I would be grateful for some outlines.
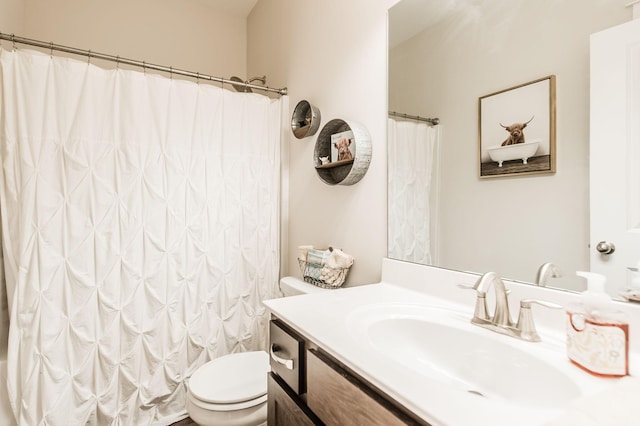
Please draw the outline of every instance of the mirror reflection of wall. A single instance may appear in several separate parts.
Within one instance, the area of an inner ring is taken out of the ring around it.
[[[563,277],[552,278],[548,285],[582,291],[585,283],[575,276],[575,270],[589,270],[589,204],[588,189],[589,117],[589,34],[629,21],[631,13],[623,0],[473,0],[450,2],[438,0],[402,0],[389,10],[389,110],[440,119],[441,146],[437,177],[439,192],[437,238],[430,249],[436,266],[476,272],[494,271],[505,277],[535,283],[538,267],[551,261],[563,271]],[[478,98],[549,75],[556,75],[557,143],[557,169],[556,174],[488,179],[478,179]],[[405,39],[396,39],[412,25],[406,19],[417,16],[433,18],[427,27]]]

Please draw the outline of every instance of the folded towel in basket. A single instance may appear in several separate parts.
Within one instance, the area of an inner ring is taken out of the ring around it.
[[[324,265],[327,259],[331,253],[329,250],[323,250],[309,249],[307,252],[307,260],[306,260],[308,264],[320,265]]]
[[[308,252],[309,250],[313,249],[313,245],[302,245],[298,247],[298,259],[307,262],[307,258]]]
[[[334,286],[338,286],[342,285],[346,276],[348,269],[353,265],[354,260],[353,256],[345,253],[339,249],[332,249],[331,253],[327,258],[320,274],[320,279],[327,284]]]
[[[307,257],[305,269],[303,275],[306,277],[310,277],[314,279],[320,279],[321,272],[327,259],[331,252],[328,250],[323,250],[309,249],[307,253]]]
[[[325,266],[331,268],[348,268],[352,266],[354,259],[351,255],[345,253],[339,249],[333,249],[330,254],[326,259]]]

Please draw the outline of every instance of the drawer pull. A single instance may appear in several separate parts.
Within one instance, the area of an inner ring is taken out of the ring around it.
[[[293,365],[294,363],[292,359],[285,359],[280,357],[275,353],[277,353],[279,348],[275,344],[271,344],[270,349],[270,355],[273,360],[278,363],[282,365],[286,368],[290,370],[293,370]]]

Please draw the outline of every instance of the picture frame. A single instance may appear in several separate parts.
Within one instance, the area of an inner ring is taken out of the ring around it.
[[[331,142],[331,155],[330,162],[334,163],[342,160],[339,158],[339,151],[337,147],[341,140],[345,140],[348,149],[351,153],[349,160],[353,160],[355,157],[355,151],[356,147],[353,130],[348,130],[342,132],[333,134],[330,136]]]
[[[479,98],[479,178],[488,178],[555,173],[556,169],[556,79],[554,74],[539,79],[483,96]]]

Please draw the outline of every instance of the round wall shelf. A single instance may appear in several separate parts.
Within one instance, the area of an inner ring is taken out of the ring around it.
[[[319,109],[305,100],[301,100],[296,106],[292,115],[291,128],[293,133],[296,138],[301,139],[315,134],[320,126],[321,114]]]
[[[332,119],[322,129],[317,138],[314,150],[314,164],[319,177],[324,182],[330,185],[352,185],[360,181],[367,171],[370,163],[372,151],[371,138],[367,129],[360,123],[338,119]],[[340,158],[333,143],[346,138],[350,143],[348,147],[352,158]]]

